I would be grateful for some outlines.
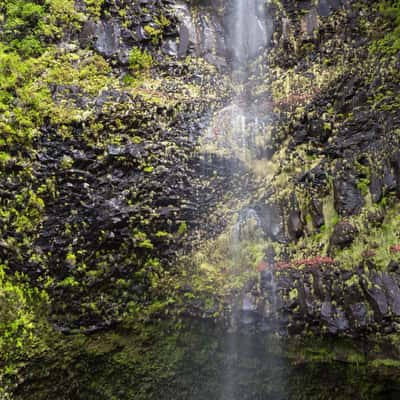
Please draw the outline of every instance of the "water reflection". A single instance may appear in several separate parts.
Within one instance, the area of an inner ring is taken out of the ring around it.
[[[222,381],[220,400],[260,400],[265,399],[274,400],[287,399],[286,386],[284,382],[284,371],[286,370],[287,362],[282,356],[278,343],[273,340],[259,337],[249,334],[236,332],[227,335],[223,340],[222,352],[224,352],[222,370]]]
[[[396,354],[388,344],[354,341],[335,338],[320,339],[316,338],[287,340],[263,333],[250,333],[250,328],[229,332],[224,328],[207,321],[191,320],[182,321],[183,325],[177,329],[177,321],[170,320],[146,326],[146,334],[126,331],[103,333],[88,337],[83,341],[77,338],[65,338],[64,352],[49,352],[34,363],[29,364],[24,374],[27,378],[14,387],[15,400],[228,400],[398,400],[400,395],[400,365]]]

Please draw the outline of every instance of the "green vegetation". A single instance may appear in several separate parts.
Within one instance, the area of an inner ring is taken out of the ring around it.
[[[129,57],[129,65],[132,72],[135,76],[142,72],[147,70],[151,68],[153,61],[152,57],[146,50],[142,50],[137,47],[133,47],[130,52]]]
[[[104,3],[104,0],[85,0],[85,4],[90,15],[97,19],[100,17],[102,8]]]
[[[145,33],[151,38],[151,42],[155,45],[159,44],[162,37],[163,30],[156,28],[150,25],[146,25],[144,28]]]
[[[7,396],[7,382],[10,377],[18,376],[19,370],[26,365],[26,360],[32,359],[38,356],[48,349],[47,338],[50,328],[46,319],[49,302],[49,296],[43,291],[31,287],[23,275],[18,275],[12,279],[6,275],[4,266],[0,266],[0,370],[0,396]]]
[[[193,156],[197,132],[188,132],[187,119],[197,124],[199,117],[224,101],[227,83],[212,66],[189,57],[183,61],[164,56],[160,49],[166,28],[176,20],[162,5],[151,12],[144,4],[87,0],[78,4],[72,0],[0,0],[1,21],[0,68],[0,249],[2,254],[0,276],[0,397],[6,397],[16,382],[23,384],[23,373],[39,398],[56,398],[53,390],[65,389],[72,399],[80,389],[89,398],[118,398],[117,386],[136,399],[149,399],[161,387],[172,385],[181,398],[188,398],[193,381],[186,392],[179,392],[179,371],[191,370],[192,357],[205,376],[215,377],[207,362],[219,345],[217,339],[185,330],[187,314],[213,322],[224,320],[231,311],[232,300],[250,280],[256,281],[268,249],[274,248],[277,261],[329,254],[350,270],[368,259],[384,270],[392,259],[399,261],[400,210],[392,193],[385,193],[382,203],[373,205],[370,194],[371,171],[349,160],[347,167],[357,169],[357,185],[367,204],[359,215],[344,220],[355,226],[359,234],[346,249],[330,249],[330,239],[336,224],[344,221],[335,210],[332,182],[309,189],[306,174],[324,163],[328,176],[334,173],[339,150],[334,141],[357,117],[358,108],[394,114],[398,108],[395,88],[387,85],[398,80],[396,53],[399,49],[399,1],[381,2],[382,27],[376,33],[370,59],[353,72],[360,61],[349,63],[347,51],[359,55],[366,48],[354,49],[339,34],[324,43],[289,44],[296,50],[287,68],[284,60],[276,64],[263,57],[263,65],[272,65],[262,82],[251,81],[256,107],[274,110],[279,117],[253,140],[258,159],[241,178],[250,186],[246,197],[256,185],[260,191],[236,202],[220,171],[213,171],[206,186],[196,174],[199,160]],[[304,235],[290,244],[267,240],[255,220],[241,225],[230,216],[247,203],[264,201],[267,191],[272,193],[266,201],[283,208],[283,221],[288,221],[288,199],[297,198]],[[147,17],[140,22],[147,37],[130,51],[128,62],[96,53],[94,44],[79,44],[82,26],[86,20],[116,18],[128,33],[138,25],[131,12]],[[210,202],[217,211],[194,223],[217,226],[211,238],[193,230],[190,207],[179,191],[183,185],[191,197],[200,186],[230,206],[223,208]],[[341,104],[351,95],[342,91],[327,105],[323,96],[342,80],[349,83],[351,74],[362,75],[355,92],[374,81],[378,70],[381,80],[368,87],[366,105]],[[322,348],[298,354],[298,361],[333,362],[339,357]],[[314,227],[311,199],[320,200],[325,224]],[[52,369],[56,377],[31,369],[30,361]],[[357,352],[348,352],[345,361],[358,365],[364,361]],[[399,366],[388,359],[373,361],[373,368]],[[218,158],[232,156],[230,148],[215,152],[215,143],[210,144]],[[291,288],[286,295],[294,301],[299,297],[299,290]],[[372,221],[371,213],[384,214],[383,222]],[[304,142],[298,145],[296,133],[306,132]],[[343,285],[359,285],[357,279],[349,278]],[[292,65],[299,53],[303,57],[301,65]],[[390,120],[385,115],[378,120],[380,126]],[[344,9],[335,23],[340,28]],[[316,120],[321,123],[315,127],[306,124]],[[196,350],[188,357],[187,348]],[[55,331],[70,333],[69,338]],[[274,152],[272,161],[265,160]],[[181,255],[191,248],[193,253]],[[98,332],[111,327],[115,330]]]
[[[161,314],[174,303],[173,295],[166,298],[165,288],[175,271],[158,259],[159,250],[188,230],[186,224],[179,222],[166,229],[152,205],[133,185],[123,192],[126,197],[124,207],[133,209],[124,222],[134,233],[107,248],[114,234],[109,228],[97,228],[97,223],[88,220],[82,211],[91,207],[92,177],[99,177],[115,161],[115,167],[143,174],[149,183],[156,182],[158,159],[153,153],[144,157],[108,156],[108,145],[124,146],[130,142],[148,147],[161,145],[163,158],[176,163],[185,151],[175,144],[174,132],[166,139],[160,139],[160,131],[170,131],[171,119],[194,102],[200,111],[209,101],[198,99],[215,96],[215,90],[192,84],[193,92],[188,95],[180,88],[187,88],[180,76],[162,76],[152,80],[148,72],[154,65],[151,51],[157,51],[156,44],[148,44],[150,49],[133,48],[129,58],[130,67],[138,84],[134,87],[124,87],[119,73],[115,73],[112,62],[88,47],[82,48],[78,45],[79,32],[85,20],[99,17],[106,7],[101,1],[86,1],[87,11],[79,12],[73,0],[26,1],[22,0],[0,0],[1,25],[0,64],[0,179],[1,183],[0,216],[0,248],[1,252],[0,289],[0,398],[7,398],[9,379],[19,382],[21,370],[30,360],[52,351],[63,342],[50,324],[66,327],[76,333],[102,318],[113,323],[139,315],[145,320]],[[161,10],[155,9],[155,25],[165,28],[170,22]],[[65,185],[73,181],[88,196],[85,200],[73,201],[76,190]],[[185,68],[198,72],[209,68],[205,63],[189,60]],[[113,96],[116,92],[127,97],[132,101],[118,103]],[[110,196],[121,196],[110,180],[108,187]],[[81,162],[97,163],[99,169],[89,171]],[[65,215],[52,219],[60,204]],[[42,234],[52,229],[52,236],[41,242]],[[88,240],[94,244],[90,251],[85,247]],[[176,98],[167,93],[172,93],[168,85],[176,91]],[[48,337],[60,343],[48,344]],[[86,315],[85,319],[79,320],[79,315]],[[56,247],[53,240],[61,240]],[[129,7],[123,3],[117,7]]]
[[[379,3],[379,9],[383,16],[386,17],[386,25],[387,23],[386,31],[390,32],[385,33],[383,37],[372,44],[372,49],[375,51],[379,51],[390,54],[397,54],[400,50],[400,0],[386,0]]]

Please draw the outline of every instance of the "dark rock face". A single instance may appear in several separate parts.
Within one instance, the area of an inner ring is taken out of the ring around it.
[[[323,209],[322,202],[315,198],[311,200],[310,212],[313,224],[316,229],[317,229],[324,225],[325,221],[324,220]]]
[[[344,270],[336,266],[322,265],[314,267],[305,267],[304,269],[268,270],[261,272],[259,286],[255,284],[249,288],[244,298],[252,298],[252,310],[251,321],[240,317],[238,321],[243,327],[250,325],[256,330],[264,331],[267,326],[284,334],[299,334],[310,332],[317,334],[326,333],[337,335],[358,336],[376,331],[385,332],[395,332],[399,331],[400,311],[400,276],[398,272],[382,272],[375,269],[361,269],[355,273]]]
[[[197,113],[186,109],[185,117],[169,120],[167,108],[148,109],[146,103],[125,93],[105,93],[97,101],[99,114],[96,121],[102,121],[104,138],[110,130],[118,129],[119,135],[124,131],[126,136],[124,141],[102,147],[78,139],[78,133],[73,140],[60,140],[55,130],[49,127],[43,132],[39,146],[37,178],[42,181],[54,177],[57,196],[44,197],[47,205],[46,217],[35,244],[40,252],[47,255],[48,273],[54,280],[48,290],[52,297],[52,321],[62,331],[87,326],[98,329],[106,328],[115,323],[119,314],[126,311],[130,301],[149,301],[150,273],[157,273],[159,262],[173,273],[173,261],[183,248],[190,249],[189,231],[201,225],[202,215],[206,218],[224,189],[224,180],[215,184],[213,195],[202,189],[202,184],[211,180],[206,168],[212,169],[211,174],[226,166],[216,161],[209,165],[201,166],[202,161],[195,156],[189,157],[196,143],[190,135],[193,131],[200,131],[201,118]],[[42,266],[34,266],[29,261],[21,265],[13,256],[8,262],[12,270],[25,272],[34,281],[40,275]],[[142,126],[140,141],[131,140],[129,133],[133,123]],[[158,118],[171,121],[168,132],[157,124]],[[80,286],[67,285],[62,282],[72,277]],[[92,274],[87,274],[76,267],[83,264]],[[215,234],[212,225],[207,222],[208,235]],[[149,158],[158,154],[158,161],[153,160],[148,168]],[[151,127],[144,129],[147,119],[152,121]],[[115,127],[115,120],[119,120],[119,127]],[[226,177],[227,171],[218,172]],[[84,305],[97,305],[89,309]],[[113,310],[107,310],[112,302]],[[110,110],[110,95],[113,102]]]
[[[370,187],[370,191],[372,199],[375,203],[379,202],[382,198],[383,194],[383,189],[382,191],[383,183],[381,177],[376,173],[372,173],[371,178]]]
[[[301,220],[301,216],[299,211],[292,210],[289,215],[288,218],[288,233],[289,237],[293,240],[295,240],[301,237],[303,233],[303,224]]]
[[[400,245],[390,246],[389,241],[397,241],[399,228],[397,223],[400,167],[398,132],[400,125],[398,101],[393,94],[399,90],[398,74],[392,73],[398,66],[398,50],[389,56],[362,27],[356,7],[360,6],[379,27],[382,15],[374,11],[367,2],[319,0],[321,1],[280,2],[284,11],[272,9],[276,32],[268,61],[272,76],[270,80],[282,90],[291,86],[286,99],[278,89],[273,94],[273,105],[277,120],[272,131],[273,161],[277,163],[277,176],[265,192],[257,214],[265,216],[262,225],[266,235],[279,250],[264,258],[258,283],[244,290],[256,299],[257,310],[252,323],[247,323],[246,329],[265,330],[279,330],[288,335],[328,334],[360,337],[378,332],[384,334],[400,332],[398,311],[400,281],[398,255]],[[336,77],[327,78],[320,87],[316,82],[321,76],[314,67],[325,63],[328,71],[335,71],[343,65],[343,59],[346,65]],[[280,75],[282,70],[304,80],[307,84],[294,84]],[[371,44],[378,46],[376,55],[370,53]],[[277,76],[285,82],[280,86],[275,80]],[[292,191],[301,202],[293,200]],[[282,145],[287,153],[282,156]],[[387,89],[385,96],[378,94]],[[287,189],[288,182],[294,186]]]
[[[164,54],[176,57],[182,57],[194,50],[190,46],[190,38],[196,37],[191,13],[187,4],[183,2],[173,2],[162,0],[135,3],[123,2],[116,4],[108,4],[102,8],[100,18],[95,20],[90,18],[86,20],[78,36],[80,47],[91,47],[108,59],[112,60],[115,64],[124,66],[128,64],[129,51],[134,47],[154,49],[160,47]],[[82,11],[87,10],[82,5]]]
[[[193,232],[201,227],[204,238],[215,237],[224,225],[222,214],[215,211],[235,178],[231,172],[238,163],[233,157],[213,155],[208,163],[196,155],[196,140],[203,130],[210,108],[225,95],[220,89],[222,79],[211,69],[204,71],[197,65],[184,62],[186,55],[200,56],[225,71],[235,52],[224,39],[231,11],[227,2],[213,0],[196,2],[161,0],[103,2],[96,17],[89,14],[80,29],[71,29],[59,44],[63,51],[79,47],[100,57],[96,61],[108,70],[102,77],[107,83],[101,88],[80,84],[89,71],[80,69],[81,55],[72,50],[70,82],[59,83],[57,79],[44,88],[56,104],[73,104],[81,116],[72,121],[51,121],[50,116],[38,127],[32,148],[25,149],[20,143],[11,151],[12,156],[29,152],[29,191],[42,191],[34,214],[43,214],[25,242],[13,224],[13,210],[4,224],[4,237],[11,243],[25,243],[16,251],[0,243],[0,253],[11,273],[22,272],[51,295],[53,319],[57,326],[95,329],[111,325],[135,303],[152,304],[154,290],[151,285],[166,271],[173,273],[174,263],[180,252],[196,245]],[[248,202],[254,205],[256,226],[262,230],[265,237],[279,245],[285,260],[301,237],[309,239],[325,225],[324,201],[333,194],[335,210],[344,218],[360,214],[364,206],[365,187],[369,187],[374,203],[379,202],[389,194],[400,193],[400,154],[395,132],[399,125],[393,94],[380,101],[382,86],[385,93],[396,93],[398,85],[391,75],[398,65],[386,58],[364,70],[368,57],[368,38],[364,35],[356,1],[320,0],[314,1],[283,1],[281,8],[271,5],[258,11],[271,13],[275,31],[268,54],[259,53],[260,61],[248,69],[261,70],[245,89],[255,104],[269,116],[273,111],[271,141],[258,153],[273,155],[277,149],[288,150],[277,162],[277,174],[290,175],[290,187],[263,187],[264,192]],[[396,329],[392,323],[398,312],[398,263],[392,261],[388,272],[353,273],[360,283],[354,285],[345,271],[330,265],[320,269],[283,272],[278,276],[263,274],[261,288],[266,291],[244,298],[243,311],[255,323],[278,310],[292,333],[302,332],[307,325],[317,332],[326,328],[331,334],[371,328],[378,317],[387,329]],[[148,71],[151,81],[164,80],[153,92],[138,79],[138,86],[125,91],[125,77],[129,87],[128,55],[133,46],[150,53],[156,62],[153,70]],[[342,249],[350,245],[360,232],[343,219],[335,227],[329,243],[331,249]],[[7,176],[25,167],[11,162],[2,165],[4,176],[0,190],[6,204],[26,182]],[[283,87],[271,91],[271,82],[285,77],[286,73],[295,74],[300,87],[290,87],[287,98],[281,98]],[[210,99],[192,98],[189,84],[213,89]],[[28,209],[36,198],[27,192],[25,201]],[[376,212],[376,221],[369,221],[379,228],[383,220]],[[79,0],[77,7],[86,13],[85,3]],[[274,262],[274,254],[269,253],[268,263]],[[319,76],[319,66],[327,67]],[[330,69],[338,58],[341,63]],[[15,104],[27,100],[15,98]],[[367,15],[371,21],[378,15]]]
[[[97,24],[96,29],[94,34],[96,39],[94,47],[99,53],[107,57],[111,57],[117,55],[121,62],[127,63],[128,55],[128,50],[121,42],[121,29],[119,24],[117,20],[113,19],[108,19],[110,20],[101,21]]]
[[[208,2],[200,2],[195,6],[190,7],[186,2],[180,1],[175,2],[172,6],[175,14],[179,22],[179,44],[176,55],[179,57],[183,57],[188,54],[192,54],[203,57],[209,62],[218,66],[226,66],[225,53],[224,29],[222,19],[218,12],[221,7],[218,1],[212,0],[209,5]]]
[[[277,204],[272,203],[270,204],[263,204],[261,203],[256,206],[257,213],[259,216],[261,222],[261,226],[266,236],[270,237],[277,241],[282,242],[286,242],[287,240],[285,232],[285,220],[282,208]]]
[[[161,0],[104,2],[94,17],[82,2],[75,4],[86,16],[80,27],[63,36],[60,52],[55,50],[50,70],[63,77],[63,57],[67,58],[71,83],[57,78],[48,84],[36,76],[58,110],[61,104],[69,104],[64,116],[55,122],[48,115],[37,127],[38,134],[26,149],[19,143],[19,152],[28,154],[29,162],[35,165],[29,182],[18,176],[19,170],[10,171],[16,184],[1,181],[2,198],[7,199],[28,185],[33,194],[40,188],[34,216],[41,220],[24,235],[4,225],[4,238],[9,241],[15,234],[22,245],[15,251],[0,244],[0,257],[7,261],[10,274],[24,273],[32,285],[43,289],[45,279],[51,281],[45,288],[51,299],[50,321],[62,332],[83,328],[88,333],[115,325],[134,303],[152,304],[151,285],[167,271],[176,274],[176,261],[179,253],[196,245],[194,231],[202,228],[204,238],[218,234],[224,225],[223,215],[214,216],[213,222],[204,223],[226,190],[226,182],[232,179],[230,163],[237,161],[216,156],[210,161],[202,159],[196,152],[197,141],[215,104],[220,103],[225,95],[222,81],[210,64],[186,60],[177,62],[176,58],[194,53],[192,11],[186,3],[178,2],[185,9],[182,18],[174,10],[175,2]],[[196,38],[198,45],[205,46],[199,55],[214,53],[216,41],[223,41],[218,15],[210,21],[211,10],[205,4],[201,13],[204,27],[209,27],[206,40]],[[130,72],[128,56],[133,47],[140,49],[139,56],[145,51],[155,62],[145,71]],[[186,84],[198,89],[203,94],[192,96]],[[153,90],[146,89],[146,83],[163,82]],[[211,87],[217,99],[208,99],[204,96]],[[97,83],[97,69],[105,71]],[[133,88],[132,79],[139,85]]]
[[[360,190],[357,187],[355,179],[350,177],[341,177],[334,180],[334,194],[335,208],[340,215],[344,216],[348,216],[353,215],[359,213],[364,203]]]
[[[357,233],[357,229],[348,222],[342,221],[337,224],[334,228],[332,235],[330,239],[330,247],[336,247],[343,248],[350,245],[353,241]]]

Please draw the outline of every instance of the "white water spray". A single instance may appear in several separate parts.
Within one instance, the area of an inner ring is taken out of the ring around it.
[[[211,143],[215,151],[223,152],[225,156],[233,157],[250,170],[257,157],[257,142],[263,143],[265,132],[266,117],[265,111],[261,113],[253,106],[251,96],[247,93],[246,88],[251,74],[252,64],[257,67],[257,58],[267,48],[270,27],[268,21],[265,5],[265,0],[232,0],[229,7],[228,19],[229,23],[226,40],[231,55],[232,79],[237,88],[236,95],[230,104],[218,113],[206,136],[206,140]],[[226,365],[223,377],[223,390],[220,396],[220,400],[231,400],[241,398],[240,389],[240,378],[242,371],[237,361],[244,357],[250,359],[254,349],[251,337],[235,332],[228,335],[226,353]],[[240,253],[243,241],[257,240],[257,235],[262,236],[259,217],[254,209],[247,208],[240,211],[232,233],[231,250],[232,258],[234,263],[239,262]],[[240,318],[233,310],[232,327],[234,331],[237,319],[246,324],[252,324],[252,316],[257,307],[253,296],[249,293],[245,293],[240,302],[239,308]],[[240,192],[243,188],[234,188]],[[275,298],[272,302],[275,308]]]

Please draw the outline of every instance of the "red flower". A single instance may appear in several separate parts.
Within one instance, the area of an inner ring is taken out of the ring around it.
[[[364,251],[363,250],[362,257],[367,258],[373,257],[377,254],[376,253],[374,250],[368,249]]]
[[[285,269],[293,267],[297,267],[303,265],[310,267],[316,267],[324,265],[335,265],[336,261],[329,257],[325,257],[317,256],[315,257],[306,259],[302,259],[291,262],[278,262],[273,265],[277,269]]]
[[[390,251],[393,253],[399,253],[400,251],[400,245],[394,245],[390,247]]]
[[[260,272],[264,271],[264,270],[268,269],[269,265],[270,264],[266,263],[263,259],[262,262],[261,260],[257,267],[257,271]]]

